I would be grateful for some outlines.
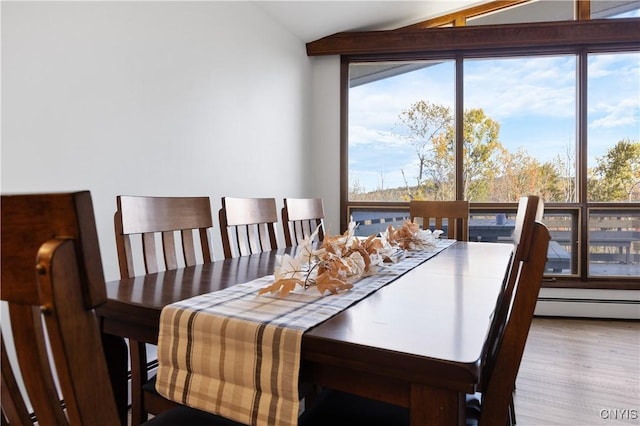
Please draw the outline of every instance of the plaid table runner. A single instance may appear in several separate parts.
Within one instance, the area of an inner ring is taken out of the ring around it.
[[[298,382],[302,334],[307,330],[333,316],[422,263],[453,244],[455,240],[439,240],[435,250],[410,252],[398,262],[381,267],[377,274],[358,281],[351,290],[337,295],[321,295],[313,288],[293,292],[285,298],[257,294],[259,289],[273,282],[273,276],[268,276],[219,291],[202,295],[166,306],[161,312],[158,352],[157,390],[165,397],[186,405],[223,416],[248,425],[288,426],[297,425],[299,405]]]

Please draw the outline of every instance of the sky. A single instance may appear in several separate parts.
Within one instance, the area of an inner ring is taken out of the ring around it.
[[[521,146],[530,154],[543,163],[568,152],[575,157],[576,132],[576,57],[571,55],[563,56],[531,57],[465,61],[464,68],[465,77],[464,90],[465,109],[481,107],[486,115],[500,124],[499,141],[513,153]],[[400,112],[419,100],[447,106],[454,110],[454,62],[448,61],[430,65],[423,69],[351,88],[349,94],[349,158],[350,186],[357,180],[366,191],[404,186],[403,169],[409,184],[415,183],[417,158],[414,148],[401,137],[405,131],[398,118]],[[588,66],[588,149],[589,167],[596,164],[595,159],[620,140],[626,138],[640,142],[640,52],[626,54],[594,54],[590,56]]]

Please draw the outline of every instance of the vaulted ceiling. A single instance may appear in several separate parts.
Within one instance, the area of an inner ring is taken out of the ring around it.
[[[269,1],[260,0],[252,2],[306,44],[335,33],[344,32],[396,29],[478,6],[490,4],[495,5],[510,3],[521,3],[521,1],[465,0],[438,0],[404,1],[375,0],[365,1],[317,0]],[[469,25],[503,24],[508,23],[572,20],[575,9],[574,0],[531,0],[523,7],[513,7],[498,13],[490,13],[473,20]],[[640,8],[640,0],[590,0],[589,8],[592,19],[606,17],[610,15]]]
[[[270,16],[299,38],[306,43],[338,32],[364,30],[380,30],[391,29],[412,24],[490,1],[486,0],[425,0],[423,1],[254,1],[255,5],[261,8]]]

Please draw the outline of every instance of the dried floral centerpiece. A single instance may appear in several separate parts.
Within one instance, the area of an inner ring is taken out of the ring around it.
[[[386,240],[389,245],[398,247],[404,250],[416,250],[431,249],[435,248],[436,241],[444,231],[435,229],[433,232],[428,229],[420,229],[419,224],[406,220],[399,229],[394,229],[392,225],[389,225],[386,231],[382,234],[382,238]]]
[[[423,249],[432,244],[435,248],[435,241],[443,231],[422,231],[416,224],[407,221],[396,231],[391,225],[379,239],[375,233],[367,238],[355,237],[356,222],[351,222],[343,235],[325,237],[320,247],[315,249],[312,242],[318,233],[318,228],[298,246],[295,257],[288,254],[279,256],[278,264],[274,269],[274,283],[259,290],[259,294],[272,293],[279,293],[280,297],[285,297],[298,286],[303,288],[316,287],[320,294],[327,292],[335,294],[351,289],[354,283],[366,276],[373,275],[385,261],[395,261],[393,255],[398,249],[405,250]]]

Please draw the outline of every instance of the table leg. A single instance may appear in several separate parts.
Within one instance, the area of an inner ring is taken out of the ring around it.
[[[410,405],[411,419],[411,426],[434,426],[438,425],[459,426],[465,424],[465,396],[459,392],[415,384],[411,388]]]
[[[103,348],[111,381],[118,412],[122,426],[127,426],[128,421],[128,350],[124,338],[119,337],[107,334],[102,334],[102,338]]]

